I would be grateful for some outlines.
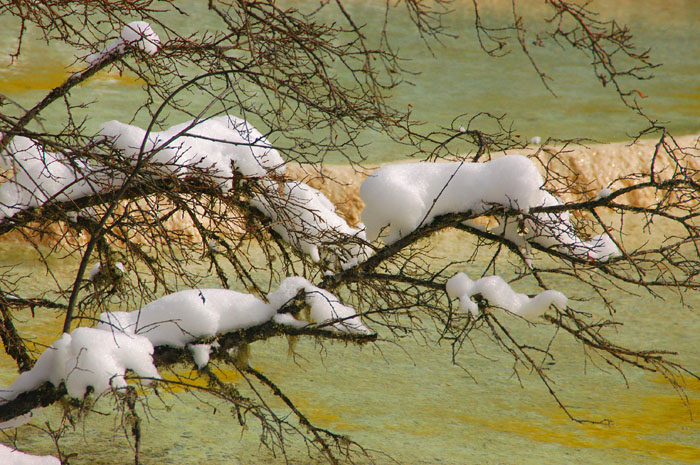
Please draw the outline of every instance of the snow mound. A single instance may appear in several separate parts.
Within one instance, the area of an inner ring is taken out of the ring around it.
[[[0,391],[0,404],[13,400],[22,393],[36,389],[47,381],[56,386],[64,382],[69,396],[81,399],[90,385],[98,395],[112,389],[126,388],[125,371],[131,370],[147,380],[160,378],[152,357],[155,346],[188,347],[200,369],[208,364],[212,344],[190,344],[198,338],[209,337],[261,325],[270,321],[298,328],[309,326],[309,322],[298,320],[287,312],[277,313],[303,289],[306,301],[309,306],[312,323],[320,324],[324,329],[369,335],[370,330],[363,325],[353,308],[342,304],[333,294],[314,286],[303,277],[287,277],[275,291],[268,294],[269,304],[251,295],[225,289],[190,289],[170,294],[154,301],[135,312],[104,312],[96,328],[80,327],[69,334],[65,334],[42,354],[32,369],[20,375],[9,388]],[[21,421],[4,422],[0,427],[10,428],[25,422]],[[26,415],[27,422],[32,415]]]
[[[154,32],[149,23],[142,21],[134,21],[124,26],[119,39],[113,41],[102,50],[96,53],[90,55],[85,59],[89,65],[93,66],[99,63],[114,53],[121,53],[128,47],[133,47],[141,50],[150,55],[155,55],[160,48],[161,42],[159,36]]]
[[[147,338],[91,328],[83,327],[76,329],[70,334],[64,333],[61,338],[44,351],[32,369],[20,375],[7,390],[0,391],[0,402],[13,400],[20,394],[37,388],[47,381],[57,386],[64,381],[69,395],[76,398],[83,398],[88,386],[92,386],[98,396],[111,388],[118,389],[126,387],[125,372],[128,368],[144,378],[160,378],[152,360],[153,346]]]
[[[577,236],[568,211],[529,213],[534,207],[553,207],[562,205],[561,201],[543,188],[543,180],[533,162],[524,156],[510,155],[483,163],[452,162],[448,163],[410,163],[390,165],[381,168],[365,180],[359,192],[366,205],[362,217],[369,241],[379,238],[390,245],[420,227],[429,224],[439,215],[464,212],[483,213],[496,204],[522,212],[519,217],[500,218],[500,226],[489,231],[508,239],[520,247],[529,249],[529,242],[555,248],[563,253],[592,260],[603,261],[621,254],[613,240],[607,235],[597,236],[586,242]]]
[[[218,181],[222,190],[227,193],[233,186],[234,170],[246,177],[263,177],[273,172],[279,174],[284,173],[284,163],[280,155],[260,132],[244,120],[236,117],[226,115],[198,121],[193,120],[176,125],[162,132],[149,133],[146,141],[146,131],[138,127],[115,121],[106,122],[101,126],[100,134],[107,137],[126,157],[136,161],[140,154],[140,147],[144,145],[144,155],[165,174],[186,175],[194,168],[208,171],[212,178]]]
[[[459,309],[464,312],[469,312],[476,318],[479,313],[478,305],[470,298],[476,295],[480,295],[487,301],[490,306],[497,307],[529,320],[533,320],[542,315],[552,305],[565,310],[568,299],[563,293],[553,290],[544,291],[532,298],[524,294],[515,292],[500,276],[483,277],[475,281],[470,279],[465,273],[459,273],[446,282],[446,290],[449,297],[453,299],[458,297],[460,302]]]
[[[277,310],[252,295],[225,289],[189,289],[164,296],[148,304],[138,311],[126,312],[108,312],[101,315],[98,327],[105,330],[115,329],[128,334],[144,336],[155,346],[164,346],[183,347],[188,343],[196,339],[260,325],[270,320]]]
[[[370,334],[371,332],[361,321],[354,308],[342,304],[336,296],[327,291],[312,285],[309,281],[302,277],[287,277],[280,285],[277,291],[269,294],[268,298],[272,306],[280,307],[295,297],[300,290],[305,290],[305,303],[310,306],[310,316],[312,321],[320,325],[325,329],[330,330],[334,329],[343,332],[363,334]],[[284,319],[280,318],[275,321],[281,324],[287,324],[298,327],[298,320]]]
[[[345,270],[366,259],[371,253],[370,247],[363,243],[367,240],[364,231],[350,227],[344,219],[337,215],[335,206],[323,193],[304,183],[296,181],[288,181],[283,184],[281,192],[277,192],[277,186],[271,186],[266,195],[258,194],[250,204],[272,220],[272,227],[286,242],[309,255],[314,262],[319,262],[323,257],[333,266],[338,265]]]
[[[340,331],[366,333],[370,332],[360,321],[353,308],[344,305],[332,294],[316,287],[303,277],[287,277],[280,285],[277,290],[268,294],[268,304],[250,294],[224,289],[195,289],[185,290],[164,296],[133,312],[105,312],[100,317],[101,322],[97,326],[100,330],[121,332],[145,337],[155,346],[183,347],[197,339],[258,326],[274,319],[276,323],[297,326],[309,324],[286,316],[277,316],[280,309],[297,295],[300,290],[304,290],[306,303],[311,307],[310,313],[313,323],[326,323],[339,319],[332,327]],[[190,349],[200,360],[205,361],[204,348],[190,345]]]
[[[362,213],[362,220],[366,226],[367,238],[373,240],[383,235],[384,242],[390,244],[407,235],[422,225],[427,225],[437,216],[450,213],[473,211],[477,213],[488,210],[492,203],[524,211],[538,204],[542,179],[534,164],[524,156],[511,155],[485,163],[464,163],[460,162],[444,163],[407,163],[384,166],[367,178],[361,186],[360,195],[366,206]]]
[[[69,160],[60,153],[47,152],[34,141],[26,137],[16,136],[0,156],[6,164],[13,167],[14,176],[0,185],[0,220],[10,217],[23,210],[41,205],[49,200],[66,201],[90,195],[102,191],[98,184],[102,181],[99,175],[84,163],[76,160]]]

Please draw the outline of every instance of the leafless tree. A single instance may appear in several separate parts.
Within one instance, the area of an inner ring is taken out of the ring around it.
[[[479,276],[491,276],[507,266],[532,294],[555,288],[559,279],[574,280],[593,300],[550,309],[537,323],[558,327],[557,338],[570,337],[582,344],[590,359],[624,372],[626,366],[661,374],[676,386],[694,372],[676,362],[674,351],[618,345],[614,340],[615,304],[606,297],[608,287],[629,287],[655,298],[665,288],[682,296],[699,287],[697,147],[683,145],[652,119],[643,135],[658,138],[645,171],[623,173],[604,196],[580,180],[566,158],[571,142],[546,144],[531,157],[540,165],[547,191],[567,201],[523,210],[502,204],[440,215],[387,244],[333,229],[321,230],[299,220],[306,206],[283,188],[291,176],[271,169],[265,176],[250,176],[235,170],[226,176],[197,160],[168,163],[158,157],[184,136],[207,140],[196,128],[226,114],[246,119],[262,132],[242,145],[266,147],[269,139],[288,165],[301,164],[304,181],[326,186],[337,183],[322,165],[329,154],[341,155],[359,172],[366,173],[361,136],[373,131],[406,145],[406,152],[428,161],[487,162],[498,152],[523,148],[502,119],[486,114],[449,119],[441,129],[425,131],[409,112],[391,107],[386,96],[401,85],[407,72],[388,31],[392,15],[407,14],[427,47],[437,47],[450,33],[441,22],[452,6],[446,0],[386,2],[383,29],[370,32],[352,15],[343,0],[284,6],[276,1],[214,0],[207,2],[103,1],[83,2],[58,0],[45,2],[0,1],[1,16],[12,17],[17,38],[13,56],[21,56],[28,31],[39,32],[49,45],[62,43],[86,60],[75,62],[81,68],[27,109],[0,95],[0,150],[8,165],[1,188],[11,186],[33,197],[27,204],[7,205],[0,231],[3,238],[18,237],[35,246],[47,276],[46,285],[27,289],[12,269],[0,269],[0,335],[6,353],[16,361],[18,374],[30,371],[44,348],[30,342],[30,335],[16,324],[19,317],[52,309],[60,317],[55,337],[95,323],[105,311],[136,310],[166,294],[198,286],[213,273],[223,289],[243,289],[264,301],[286,276],[301,276],[355,309],[372,332],[329,331],[336,321],[297,327],[270,321],[244,329],[191,340],[191,344],[212,344],[211,364],[199,367],[188,348],[156,344],[153,361],[162,373],[170,370],[171,378],[140,386],[144,391],[183,387],[197,396],[204,392],[231,404],[234,423],[260,422],[263,444],[285,457],[288,437],[301,438],[311,455],[332,463],[375,459],[372,453],[350,439],[312,423],[273,377],[247,364],[248,348],[274,337],[334,339],[351,344],[375,344],[409,335],[452,344],[454,364],[478,331],[512,357],[514,373],[534,372],[572,420],[585,421],[567,409],[546,369],[552,343],[521,340],[512,328],[532,324],[496,309],[486,296],[473,295],[479,312],[461,312],[445,292],[446,282],[465,267],[465,263],[432,256],[428,238],[450,228],[474,241],[472,265],[478,255],[490,257]],[[545,28],[531,31],[513,0],[511,22],[487,25],[473,0],[475,26],[485,53],[498,55],[513,47],[530,57],[534,72],[549,87],[549,78],[530,53],[531,44],[549,40],[590,57],[596,77],[604,84],[612,84],[626,106],[644,116],[636,89],[626,88],[622,77],[648,79],[655,65],[634,47],[629,29],[574,2],[548,0]],[[135,75],[143,84],[136,111],[122,119],[147,121],[141,143],[130,155],[112,139],[90,131],[89,102],[74,98],[71,92],[105,68]],[[68,400],[66,385],[47,382],[0,405],[0,421],[9,421],[41,406],[60,405],[68,421],[90,411],[95,394]],[[570,247],[526,239],[526,248],[505,231],[512,226],[524,237],[558,238],[547,219],[564,217],[581,239],[607,233],[620,253],[604,260]],[[18,140],[56,158],[75,178],[57,191],[47,191],[21,161]],[[138,464],[141,442],[140,418],[147,409],[140,402],[139,376],[131,374],[129,388],[112,390]],[[646,228],[660,221],[672,228],[661,242],[630,246],[624,225],[629,217],[642,217]],[[167,15],[189,15],[194,23],[201,12],[218,18],[218,30],[180,31],[172,27]],[[139,28],[137,40],[118,39],[130,21],[136,17],[158,31],[158,43]],[[302,291],[277,310],[303,320],[309,291]],[[57,274],[55,257],[77,257],[79,265],[70,277]],[[243,386],[221,379],[218,366],[239,370]],[[181,377],[181,366],[194,366],[206,387]],[[60,448],[61,431],[52,431],[60,458],[67,464],[72,452]],[[633,203],[634,194],[653,192],[653,202]],[[319,258],[304,252],[303,243],[318,245]],[[158,132],[185,120],[192,121],[174,133]],[[193,93],[210,97],[198,107],[190,103]],[[368,251],[365,258],[353,261],[352,246]],[[158,133],[171,138],[149,145],[149,136]],[[619,220],[612,226],[600,214],[616,214]],[[83,194],[72,194],[71,189],[89,186]],[[271,407],[275,397],[284,407]],[[92,263],[102,267],[90,274]]]

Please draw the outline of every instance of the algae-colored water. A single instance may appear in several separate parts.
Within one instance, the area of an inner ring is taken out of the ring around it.
[[[371,449],[384,451],[403,464],[688,464],[700,462],[700,428],[690,414],[698,414],[700,385],[690,382],[683,398],[660,377],[626,369],[627,381],[611,368],[595,367],[578,345],[557,338],[559,357],[551,368],[563,400],[581,418],[611,420],[611,424],[579,424],[568,420],[535,376],[523,372],[520,381],[512,375],[512,360],[477,335],[473,343],[479,352],[465,350],[459,361],[466,370],[450,364],[451,347],[404,340],[401,348],[389,342],[362,348],[337,344],[316,345],[311,341],[301,341],[295,348],[300,357],[290,359],[286,340],[275,340],[254,346],[252,362],[286,391],[313,422],[346,434]],[[393,96],[398,105],[413,104],[414,116],[436,125],[447,125],[457,114],[484,111],[507,113],[523,136],[588,137],[602,141],[622,140],[641,123],[628,114],[610,90],[599,87],[586,61],[552,50],[539,50],[541,61],[556,79],[553,87],[560,97],[549,95],[517,52],[501,60],[485,58],[475,44],[468,2],[457,2],[449,20],[462,36],[435,49],[437,57],[421,51],[415,38],[398,36],[400,48],[414,52],[412,66],[424,74],[411,79],[416,83]],[[649,46],[664,66],[656,71],[657,79],[640,84],[647,109],[680,133],[699,132],[700,88],[695,77],[700,73],[700,10],[689,1],[627,2],[627,8],[605,5],[603,10],[619,16],[637,31],[640,47]],[[256,426],[242,431],[224,405],[202,394],[203,404],[182,393],[164,394],[162,399],[148,398],[151,414],[144,423],[144,464],[256,464],[276,461],[269,452],[259,446]],[[687,295],[685,308],[676,295],[660,301],[611,289],[610,294],[621,306],[616,318],[627,323],[615,339],[642,348],[672,348],[679,351],[681,360],[693,368],[700,366],[700,356],[695,343],[700,321],[693,309],[700,307],[698,295]],[[27,39],[23,57],[13,67],[4,61],[0,69],[0,91],[27,105],[64,79],[76,53]],[[74,464],[121,464],[132,460],[126,436],[118,428],[119,416],[92,415],[65,438],[64,449],[78,451]],[[138,101],[140,84],[130,76],[104,73],[73,94],[100,100],[91,113],[88,128],[110,119],[129,120]],[[15,244],[1,244],[0,265],[17,264],[22,286],[33,287],[53,278],[45,275],[30,248]],[[46,409],[32,423],[17,430],[18,445],[35,453],[54,453],[53,443],[40,429],[58,422],[58,409]],[[27,321],[37,344],[49,344],[59,336],[60,317],[42,308],[38,319]],[[366,148],[370,162],[400,159],[402,148],[373,135],[374,143]],[[436,243],[435,255],[468,255],[470,245],[460,235],[449,233]],[[356,1],[350,6],[370,23],[376,20],[377,3]],[[8,385],[15,376],[11,359],[0,355],[0,384]],[[69,279],[76,266],[75,259],[57,260],[57,279]],[[12,50],[11,27],[1,27],[0,34],[3,50]],[[292,463],[310,464],[303,450],[292,448]],[[551,327],[519,328],[551,339]],[[564,283],[561,290],[571,297],[581,291]],[[111,404],[106,400],[96,405],[99,411],[110,412]],[[196,27],[207,27],[207,16],[203,13]],[[593,302],[590,312],[605,311]],[[488,15],[503,14],[496,7]]]

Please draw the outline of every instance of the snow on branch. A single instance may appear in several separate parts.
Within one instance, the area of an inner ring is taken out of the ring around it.
[[[61,338],[44,351],[32,369],[21,374],[8,389],[0,391],[0,404],[16,399],[21,393],[37,389],[47,381],[56,386],[64,382],[69,395],[76,398],[83,398],[89,385],[99,395],[112,388],[117,389],[126,387],[125,373],[128,368],[144,378],[159,378],[158,373],[152,362],[153,344],[145,337],[85,327],[79,327],[69,334],[65,332]]]
[[[10,166],[14,173],[13,177],[0,185],[0,221],[28,208],[39,206],[50,201],[62,202],[102,192],[107,178],[80,160],[70,160],[61,153],[48,152],[36,142],[26,137],[16,136],[0,156],[5,164]]]
[[[446,292],[451,299],[459,298],[459,311],[471,313],[475,318],[479,316],[479,309],[477,303],[472,300],[473,296],[479,295],[488,302],[489,306],[500,308],[529,320],[533,320],[542,315],[552,304],[562,310],[566,308],[568,299],[563,293],[553,290],[547,290],[531,298],[524,294],[515,292],[500,276],[491,276],[480,278],[475,281],[470,279],[465,273],[458,273],[446,282]]]
[[[154,32],[149,23],[142,21],[134,21],[124,26],[121,33],[120,38],[110,43],[102,50],[96,53],[89,55],[85,60],[92,66],[98,64],[116,53],[122,53],[129,47],[137,48],[150,55],[155,55],[159,50],[161,43],[159,36]]]
[[[196,169],[206,172],[207,177],[216,182],[221,191],[227,192],[233,188],[234,170],[240,175],[247,177],[263,177],[272,173],[281,174],[286,170],[283,160],[262,134],[244,120],[226,115],[200,121],[194,120],[177,125],[159,133],[151,133],[145,143],[146,131],[138,127],[114,121],[102,124],[101,135],[108,138],[130,160],[135,161],[140,156],[148,156],[150,161],[165,175],[185,176]],[[4,165],[11,167],[14,175],[0,185],[0,221],[24,210],[51,202],[73,201],[96,194],[113,191],[122,186],[125,176],[115,171],[106,172],[106,168],[90,165],[86,161],[71,159],[60,153],[47,152],[38,142],[17,135],[0,155]],[[140,149],[145,144],[143,155]]]
[[[271,185],[265,195],[259,194],[251,200],[251,205],[272,220],[272,227],[286,242],[309,255],[315,263],[325,259],[334,269],[338,264],[343,269],[347,269],[366,259],[372,253],[363,230],[350,227],[345,220],[335,213],[336,207],[323,193],[304,183],[296,181],[286,181],[278,192],[276,185]]]
[[[0,463],[7,465],[61,465],[61,461],[57,458],[52,456],[39,456],[27,454],[4,445],[0,443]]]
[[[336,296],[315,286],[303,277],[289,277],[282,282],[277,290],[268,294],[269,304],[249,294],[225,289],[190,289],[167,295],[150,303],[136,312],[103,312],[96,328],[80,327],[69,334],[65,334],[44,352],[31,370],[21,374],[9,388],[0,391],[0,407],[24,393],[37,390],[47,382],[57,387],[64,382],[68,396],[82,399],[88,387],[92,387],[97,395],[112,389],[126,388],[125,372],[130,369],[146,381],[160,378],[154,362],[154,348],[162,347],[189,348],[197,366],[202,367],[208,363],[212,346],[198,341],[266,325],[271,323],[291,328],[295,334],[308,327],[315,336],[327,331],[348,334],[350,341],[356,335],[372,335],[371,331],[363,324],[353,308],[342,304]],[[303,290],[305,294],[305,302],[310,308],[309,315],[310,321],[301,321],[286,310],[286,306]]]
[[[360,194],[366,205],[362,215],[369,240],[382,239],[388,246],[422,226],[428,225],[438,216],[454,213],[469,212],[481,214],[498,205],[520,212],[518,216],[500,218],[501,225],[493,232],[528,250],[530,241],[546,247],[556,247],[565,254],[603,261],[620,253],[612,239],[606,235],[597,236],[589,241],[583,241],[576,234],[568,212],[553,212],[539,211],[533,214],[527,214],[532,208],[560,206],[562,202],[542,188],[543,180],[533,162],[524,156],[510,155],[483,163],[452,162],[446,163],[407,163],[384,166],[368,177],[362,185]]]
[[[106,122],[101,126],[100,134],[106,137],[129,159],[135,161],[144,156],[165,174],[183,176],[189,174],[193,169],[208,170],[210,177],[218,182],[221,190],[226,193],[232,189],[234,170],[244,177],[263,177],[272,173],[283,174],[285,169],[284,163],[281,157],[262,134],[245,120],[229,115],[223,115],[202,120],[192,120],[173,126],[165,131],[149,133],[139,127],[115,121]]]

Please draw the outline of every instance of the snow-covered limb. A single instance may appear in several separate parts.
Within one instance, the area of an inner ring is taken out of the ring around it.
[[[106,137],[129,159],[135,162],[141,156],[145,156],[165,174],[183,176],[188,174],[194,169],[207,170],[210,177],[217,182],[223,192],[228,192],[233,186],[234,170],[244,177],[262,177],[271,173],[282,174],[285,169],[284,163],[279,154],[259,131],[243,119],[227,115],[201,120],[192,120],[173,126],[165,131],[148,134],[141,128],[116,121],[105,122],[101,127],[100,134]],[[139,150],[144,146],[143,153]]]
[[[90,385],[98,395],[110,389],[120,389],[126,387],[125,373],[128,368],[145,379],[158,379],[159,375],[153,360],[154,346],[182,348],[188,346],[198,366],[203,367],[208,363],[211,346],[197,340],[262,326],[272,322],[279,325],[288,326],[296,333],[305,328],[369,336],[372,332],[363,325],[353,308],[342,304],[332,293],[314,286],[303,277],[289,277],[282,282],[277,290],[268,294],[269,304],[251,295],[224,289],[191,289],[167,295],[134,312],[109,312],[101,314],[101,321],[96,328],[80,327],[69,334],[65,334],[42,354],[32,369],[20,375],[8,389],[0,391],[0,407],[24,393],[36,390],[47,382],[57,387],[64,382],[68,395],[81,399]],[[305,302],[310,308],[310,322],[302,322],[289,313],[279,312],[303,290],[305,294]]]
[[[91,195],[101,192],[106,188],[107,177],[93,169],[83,162],[68,159],[60,153],[47,152],[36,142],[26,137],[16,136],[0,156],[6,165],[13,167],[14,176],[0,185],[0,220],[10,217],[23,210],[41,205],[49,201],[61,202]]]
[[[146,155],[152,154],[150,161],[160,166],[165,174],[187,175],[192,169],[205,170],[225,193],[233,187],[234,170],[245,177],[262,177],[271,173],[282,174],[285,168],[284,163],[279,154],[259,132],[244,120],[230,116],[221,116],[201,121],[191,121],[180,124],[160,133],[151,134],[145,147]],[[62,154],[45,151],[38,143],[28,138],[16,136],[0,156],[4,164],[13,167],[14,176],[0,184],[0,221],[23,210],[53,202],[73,201],[100,193],[106,193],[122,186],[124,176],[114,172],[107,173],[79,160],[69,160]],[[139,150],[147,133],[140,128],[114,121],[102,124],[101,134],[107,137],[132,160],[139,156]]]
[[[464,312],[470,312],[474,317],[478,317],[479,313],[478,305],[470,298],[476,295],[480,295],[487,301],[490,306],[500,308],[529,320],[533,320],[542,315],[552,304],[562,310],[566,308],[568,299],[563,293],[553,290],[547,290],[531,298],[527,295],[515,292],[500,276],[490,276],[481,278],[475,281],[470,279],[465,273],[458,273],[446,282],[446,292],[451,299],[459,298],[459,309]]]
[[[91,386],[98,395],[112,388],[117,389],[126,387],[125,372],[128,368],[145,378],[158,378],[158,373],[152,362],[153,346],[146,337],[102,330],[93,328],[81,327],[69,334],[65,334],[42,354],[32,369],[21,374],[8,389],[0,391],[0,402],[5,403],[14,399],[22,393],[37,389],[47,381],[55,386],[65,383],[68,394],[80,399],[85,395],[87,387]]]
[[[138,311],[128,312],[108,312],[101,315],[98,328],[146,337],[154,346],[182,347],[198,339],[255,327],[271,321],[302,289],[305,293],[305,301],[309,305],[311,321],[303,324],[308,325],[313,323],[330,326],[339,331],[366,334],[371,333],[361,322],[352,308],[344,305],[332,294],[314,286],[303,277],[287,277],[280,285],[277,290],[268,294],[268,304],[250,294],[224,289],[190,289],[167,295],[150,303]],[[299,322],[286,318],[276,322],[298,326]]]
[[[361,186],[361,196],[366,205],[361,215],[366,227],[368,240],[380,238],[387,244],[392,244],[421,226],[430,224],[436,217],[450,213],[471,212],[477,214],[485,212],[495,204],[524,213],[522,224],[516,217],[501,218],[501,226],[492,230],[520,247],[527,248],[529,242],[535,242],[546,247],[555,247],[564,253],[599,260],[605,260],[620,253],[609,236],[598,236],[589,241],[583,241],[577,236],[567,212],[527,214],[532,208],[562,205],[558,199],[542,188],[543,180],[533,162],[524,156],[510,155],[483,163],[452,162],[448,163],[408,163],[384,166],[367,178]]]
[[[265,195],[258,194],[250,204],[272,220],[272,228],[287,242],[310,256],[313,261],[318,262],[323,258],[332,266],[346,269],[366,259],[371,253],[371,248],[365,243],[366,237],[363,230],[350,227],[345,220],[335,213],[336,207],[323,193],[304,183],[296,181],[286,181],[279,192],[276,185],[270,185]]]

